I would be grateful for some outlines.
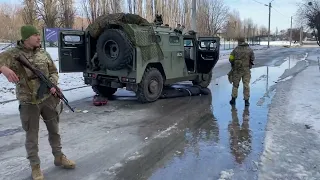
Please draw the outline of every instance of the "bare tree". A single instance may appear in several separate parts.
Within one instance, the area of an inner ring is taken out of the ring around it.
[[[113,13],[117,13],[122,11],[121,4],[122,4],[122,0],[111,0],[110,5],[111,3],[111,8]]]
[[[226,19],[228,20],[224,26],[223,30],[226,38],[236,39],[237,38],[240,36],[243,36],[242,28],[241,28],[243,23],[242,23],[239,12],[235,10],[233,12],[229,13]]]
[[[260,35],[264,36],[268,35],[268,30],[265,26],[261,26],[260,29]]]
[[[209,19],[210,23],[209,28],[209,34],[212,35],[216,35],[218,31],[220,31],[225,23],[227,22],[226,20],[228,15],[229,9],[227,6],[225,6],[222,0],[210,0],[209,3],[210,10],[209,11],[210,16]]]
[[[23,17],[22,15],[25,24],[31,25],[35,25],[36,19],[37,19],[36,16],[36,4],[35,0],[24,0],[23,3],[24,6],[23,11]]]
[[[303,0],[305,1],[299,4],[299,8],[297,12],[298,18],[299,23],[305,26],[306,27],[310,27],[308,28],[313,29],[313,33],[315,36],[318,44],[320,47],[320,0]],[[305,22],[307,23],[302,23]]]
[[[133,14],[131,13],[133,13],[132,4],[132,0],[127,0],[128,7],[129,13]]]
[[[1,3],[0,8],[0,22],[3,22],[0,27],[0,38],[3,42],[4,40],[8,41],[12,41],[11,42],[19,39],[20,37],[20,28],[23,24],[23,16],[22,18],[23,12],[23,7],[19,5],[9,4],[5,3]]]
[[[58,10],[59,14],[59,21],[60,19],[59,25],[66,28],[72,28],[74,24],[75,18],[75,11],[74,7],[73,0],[59,0],[59,6]]]
[[[56,0],[36,0],[36,10],[37,16],[41,18],[46,26],[50,28],[56,27],[57,25],[59,13],[58,12],[58,1]]]

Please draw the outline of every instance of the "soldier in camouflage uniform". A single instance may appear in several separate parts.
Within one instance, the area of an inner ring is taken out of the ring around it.
[[[19,109],[22,126],[26,133],[26,137],[25,146],[32,171],[32,176],[34,180],[40,180],[44,179],[43,175],[40,168],[40,160],[38,154],[38,143],[39,121],[41,115],[44,120],[48,131],[49,137],[48,139],[51,146],[55,165],[70,169],[75,167],[75,162],[70,160],[62,153],[61,140],[59,132],[59,118],[60,112],[58,112],[57,107],[61,102],[60,99],[55,96],[56,89],[52,88],[44,96],[41,100],[36,98],[37,91],[40,85],[39,80],[33,73],[13,58],[20,53],[25,55],[34,67],[42,71],[54,84],[58,85],[58,72],[56,67],[49,54],[44,50],[40,49],[40,35],[38,30],[34,27],[29,25],[21,27],[21,32],[22,40],[17,42],[17,46],[6,51],[0,54],[0,71],[8,80],[10,82],[16,83],[16,96],[19,101]]]
[[[249,47],[248,43],[246,43],[244,38],[239,38],[238,41],[238,45],[231,53],[229,58],[232,68],[231,72],[228,74],[232,76],[231,80],[233,85],[232,92],[232,98],[230,102],[231,105],[234,105],[237,97],[238,95],[238,89],[240,82],[241,78],[242,79],[243,85],[243,89],[245,104],[245,106],[249,106],[250,91],[250,87],[249,85],[251,77],[251,69],[255,58],[253,50]]]

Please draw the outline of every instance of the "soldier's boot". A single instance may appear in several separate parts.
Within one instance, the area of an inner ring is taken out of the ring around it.
[[[60,155],[62,156],[55,156],[54,162],[55,166],[60,166],[67,169],[74,169],[76,165],[74,161],[68,159],[65,155]]]
[[[233,105],[235,105],[236,101],[236,98],[231,97],[233,98],[230,100],[230,104]]]
[[[44,177],[42,172],[40,168],[40,165],[33,165],[32,167],[31,165],[32,171],[32,179],[35,180],[44,180]]]
[[[245,106],[249,106],[250,105],[249,100],[245,100]]]

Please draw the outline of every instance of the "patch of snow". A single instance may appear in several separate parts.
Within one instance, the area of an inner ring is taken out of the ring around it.
[[[314,129],[320,133],[320,104],[319,106],[320,98],[319,93],[320,83],[319,81],[320,75],[318,67],[311,67],[306,71],[302,72],[300,76],[298,76],[296,80],[293,84],[293,87],[290,96],[291,101],[289,102],[288,106],[294,108],[291,114],[291,120],[295,123],[300,123],[307,124],[311,125]]]
[[[320,160],[320,108],[319,104],[320,98],[319,93],[320,81],[319,83],[320,73],[317,66],[311,66],[298,74],[295,78],[290,81],[279,82],[276,95],[275,95],[269,111],[269,117],[264,145],[265,147],[261,160],[261,166],[259,169],[259,179],[320,179],[320,176],[318,163]]]
[[[290,41],[270,41],[269,45],[272,46],[288,46],[290,45]],[[260,45],[268,45],[268,41],[262,41],[261,40]],[[300,42],[299,44],[298,42],[294,44],[292,40],[291,46],[300,46]]]
[[[221,171],[220,176],[221,177],[217,180],[231,180],[234,174],[233,169],[232,169],[225,171]]]

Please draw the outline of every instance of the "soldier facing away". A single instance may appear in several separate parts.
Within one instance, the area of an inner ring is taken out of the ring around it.
[[[229,74],[229,76],[232,76],[231,81],[233,85],[232,92],[232,98],[230,102],[231,105],[234,105],[236,103],[236,99],[238,95],[238,89],[240,82],[241,78],[242,79],[243,85],[243,89],[245,104],[245,106],[249,106],[250,90],[250,85],[249,87],[251,76],[251,70],[255,58],[253,50],[250,48],[248,43],[246,43],[244,38],[239,38],[238,41],[238,45],[231,53],[229,58],[230,64],[231,62],[232,69]]]
[[[33,26],[28,25],[21,27],[21,40],[17,42],[17,46],[6,51],[0,54],[0,71],[8,80],[10,82],[16,83],[16,96],[19,101],[19,110],[22,127],[26,133],[25,147],[27,152],[27,159],[29,160],[32,171],[32,178],[35,180],[42,180],[44,177],[40,168],[40,160],[38,154],[38,142],[39,124],[40,114],[44,120],[48,131],[49,137],[48,139],[52,149],[52,153],[54,157],[54,165],[69,169],[75,168],[75,162],[70,160],[62,153],[61,140],[59,132],[59,118],[60,112],[56,109],[61,102],[59,98],[55,96],[56,89],[52,88],[46,93],[42,99],[37,99],[37,91],[40,86],[40,81],[30,70],[26,68],[14,58],[21,53],[21,54],[25,55],[34,67],[40,70],[44,74],[56,85],[58,84],[58,72],[56,67],[49,54],[44,50],[40,49],[41,45],[40,34],[38,30]]]

